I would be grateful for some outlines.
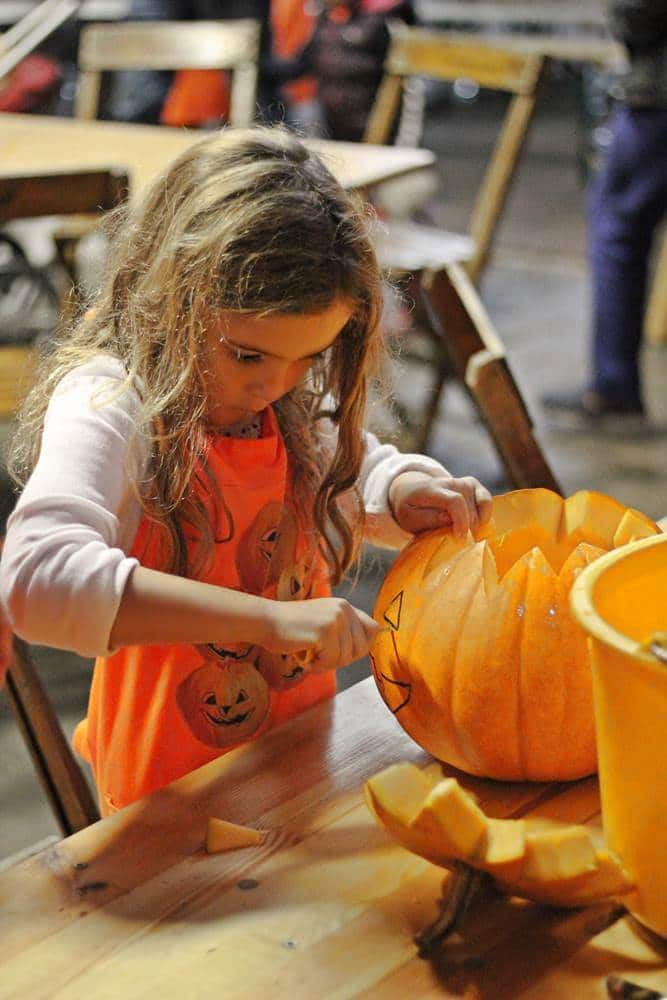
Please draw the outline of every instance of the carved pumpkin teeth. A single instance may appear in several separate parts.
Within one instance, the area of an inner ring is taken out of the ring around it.
[[[440,538],[440,542],[435,549],[430,558],[425,564],[423,571],[422,579],[426,580],[432,573],[441,569],[443,565],[452,566],[456,563],[457,558],[464,554],[473,540],[470,534],[464,537],[448,535]]]

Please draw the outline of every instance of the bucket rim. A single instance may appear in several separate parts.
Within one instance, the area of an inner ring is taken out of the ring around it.
[[[642,643],[622,633],[603,618],[595,606],[593,598],[596,585],[598,581],[610,567],[631,557],[639,551],[661,544],[667,545],[667,533],[662,532],[624,545],[598,558],[581,572],[575,581],[570,592],[570,607],[574,617],[590,636],[619,652],[631,655],[656,668],[665,669],[650,651],[642,647]]]

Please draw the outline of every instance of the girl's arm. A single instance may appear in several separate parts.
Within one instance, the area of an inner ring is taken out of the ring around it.
[[[121,645],[152,643],[236,641],[257,643],[279,653],[315,647],[322,652],[318,662],[325,668],[340,666],[365,654],[375,625],[367,615],[338,598],[284,604],[147,569],[128,556],[140,518],[140,507],[129,485],[143,481],[149,446],[132,451],[133,460],[128,464],[128,448],[140,410],[139,397],[133,389],[118,393],[123,377],[122,368],[111,359],[99,359],[64,378],[48,406],[39,461],[9,521],[2,559],[2,595],[13,629],[27,641],[72,650],[86,656],[103,655]]]
[[[137,566],[127,581],[111,632],[110,645],[114,647],[147,643],[203,643],[219,641],[223,635],[226,643],[252,643],[276,653],[293,653],[309,650],[316,652],[314,667],[319,670],[333,669],[344,666],[366,655],[372,638],[378,627],[373,619],[341,598],[327,598],[290,602],[276,601],[163,573]]]
[[[130,478],[141,481],[149,451],[145,444],[134,451],[134,460],[128,469],[128,442],[133,436],[141,405],[135,388],[121,391],[125,375],[119,363],[109,358],[99,358],[69,373],[55,390],[46,413],[39,459],[8,522],[0,575],[2,598],[13,629],[28,641],[73,650],[87,657],[104,652],[124,587],[138,560],[127,557],[141,515],[130,489]]]
[[[393,445],[380,443],[374,434],[365,431],[366,455],[362,467],[358,485],[362,495],[366,518],[366,538],[377,546],[401,549],[412,536],[401,528],[395,520],[390,502],[390,490],[394,481],[399,475],[409,472],[425,473],[434,477],[448,475],[447,471],[439,462],[425,455],[402,453]]]
[[[393,446],[380,444],[373,434],[366,433],[366,456],[360,480],[367,518],[366,536],[377,545],[400,547],[414,534],[436,528],[443,528],[462,535],[487,520],[491,512],[491,497],[487,490],[473,477],[454,477],[438,462],[427,456],[416,454],[402,454]]]

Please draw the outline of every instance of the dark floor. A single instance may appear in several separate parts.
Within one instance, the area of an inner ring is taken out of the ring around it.
[[[585,257],[585,198],[580,165],[582,148],[576,94],[560,79],[553,80],[534,125],[525,159],[507,207],[494,258],[481,287],[488,311],[507,348],[510,362],[534,418],[541,443],[566,492],[587,488],[604,491],[656,518],[667,513],[667,451],[664,436],[626,440],[603,438],[590,434],[561,434],[546,427],[537,401],[545,390],[567,389],[585,378],[588,293]],[[448,228],[464,231],[473,196],[501,109],[497,104],[460,106],[446,103],[430,115],[425,143],[438,152],[444,190],[437,211]],[[58,832],[4,700],[0,697],[0,804],[0,858]],[[453,472],[474,474],[498,492],[507,487],[502,470],[483,427],[477,422],[466,397],[456,385],[445,391],[439,422],[429,450]],[[71,657],[36,650],[43,675],[68,735],[84,711],[90,674],[89,664]],[[656,420],[667,424],[667,349],[647,348],[644,360],[649,405]],[[369,610],[389,557],[379,552],[369,558],[351,600]],[[428,384],[425,372],[407,367],[400,375],[400,397],[417,410]],[[342,683],[352,683],[368,672],[365,662],[343,671]]]

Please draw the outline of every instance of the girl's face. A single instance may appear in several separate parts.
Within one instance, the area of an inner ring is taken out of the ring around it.
[[[250,419],[286,394],[303,380],[316,357],[332,345],[354,311],[353,305],[341,297],[323,312],[312,314],[275,314],[265,317],[228,310],[218,310],[209,326],[205,354],[205,376],[208,399],[208,422],[213,427],[223,427]]]

